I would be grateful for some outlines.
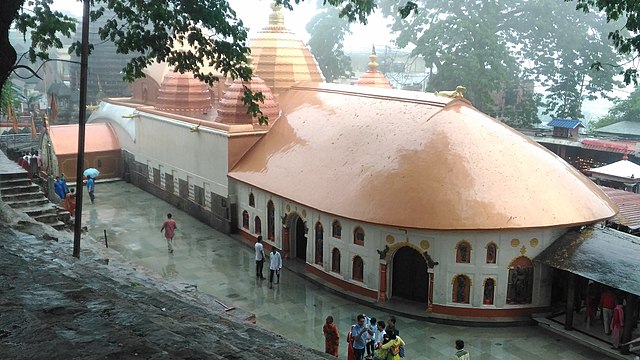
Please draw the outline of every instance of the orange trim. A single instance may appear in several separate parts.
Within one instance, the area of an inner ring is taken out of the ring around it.
[[[305,270],[310,273],[319,277],[326,281],[335,285],[345,290],[364,296],[375,299],[379,298],[376,290],[367,289],[352,283],[335,277],[330,275],[319,269],[305,262]]]

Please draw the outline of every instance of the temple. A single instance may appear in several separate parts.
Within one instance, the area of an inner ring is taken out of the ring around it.
[[[105,99],[90,117],[90,124],[104,124],[105,135],[114,134],[121,152],[121,177],[186,211],[216,229],[228,233],[238,232],[249,244],[262,234],[266,247],[276,246],[289,260],[302,263],[306,272],[332,284],[335,288],[380,302],[398,299],[418,304],[428,316],[450,319],[473,319],[481,322],[526,317],[549,308],[551,299],[551,267],[531,261],[569,230],[615,217],[617,208],[593,182],[551,152],[480,111],[467,100],[393,89],[378,67],[374,48],[368,69],[354,85],[327,84],[307,46],[285,27],[280,8],[274,5],[269,24],[250,43],[255,76],[249,83],[222,81],[210,88],[187,74],[176,73],[164,64],[155,64],[146,69],[146,77],[133,83],[132,97]],[[242,99],[242,85],[265,94],[262,110],[269,118],[268,126],[247,115]]]

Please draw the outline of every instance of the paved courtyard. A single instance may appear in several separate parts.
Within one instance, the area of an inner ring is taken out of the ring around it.
[[[324,350],[322,326],[327,315],[332,314],[341,332],[340,358],[346,359],[346,334],[356,314],[362,312],[386,321],[389,314],[363,306],[327,292],[285,269],[280,284],[269,290],[268,282],[255,280],[253,250],[230,237],[216,231],[165,202],[125,182],[96,184],[96,205],[85,200],[83,211],[83,223],[88,226],[90,235],[99,241],[104,241],[103,230],[107,231],[109,246],[131,261],[174,282],[197,285],[198,290],[218,297],[229,306],[234,306],[255,313],[259,325],[309,347]],[[406,351],[407,359],[447,359],[452,356],[454,339],[463,338],[474,359],[607,359],[603,355],[537,327],[482,328],[442,325],[397,317],[401,335],[407,344]],[[172,213],[178,224],[174,245],[175,253],[169,255],[160,227],[168,212]]]

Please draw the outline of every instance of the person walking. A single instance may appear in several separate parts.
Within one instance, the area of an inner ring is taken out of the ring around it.
[[[272,288],[273,280],[275,274],[277,277],[277,283],[279,283],[280,277],[280,273],[282,266],[282,258],[280,253],[278,252],[276,247],[274,246],[270,255],[270,270],[269,283],[269,287]]]
[[[60,198],[60,201],[64,201],[66,195],[64,191],[64,187],[61,181],[59,176],[57,176],[55,177],[54,186],[54,191],[56,195]]]
[[[266,279],[263,275],[263,268],[264,260],[265,256],[264,249],[262,242],[262,236],[258,236],[257,241],[254,247],[255,247],[256,274],[256,277],[260,279]]]
[[[162,228],[161,226],[160,232],[164,231],[164,235],[167,241],[168,250],[169,254],[174,252],[172,241],[175,234],[177,227],[176,221],[172,218],[172,214],[168,212],[167,218],[163,223]]]
[[[453,357],[452,359],[455,360],[470,360],[469,352],[464,349],[465,344],[463,340],[458,339],[455,343],[456,352]]]
[[[323,333],[325,337],[325,352],[335,357],[338,357],[339,337],[339,333],[336,326],[335,326],[333,317],[330,315],[327,316],[325,324],[323,326]]]
[[[618,298],[616,307],[614,308],[611,322],[610,326],[612,339],[613,349],[619,349],[621,341],[621,337],[623,332],[624,326],[624,314],[623,303],[622,298]]]
[[[86,185],[88,193],[92,204],[94,204],[95,199],[94,192],[95,188],[95,184],[94,180],[91,176],[87,176],[87,181]]]
[[[366,323],[365,316],[364,314],[359,314],[357,317],[357,322],[352,326],[350,331],[353,350],[355,360],[363,360],[365,351],[366,341],[366,332],[370,335],[374,333],[373,332]]]
[[[601,296],[600,301],[600,306],[602,310],[604,327],[605,335],[611,335],[611,329],[610,324],[613,313],[613,310],[616,305],[615,295],[613,293],[611,289],[607,287]]]
[[[401,360],[400,353],[400,348],[405,346],[405,343],[399,335],[394,332],[396,331],[391,331],[387,333],[389,340],[388,342],[384,343],[381,347],[382,350],[387,350],[387,360]]]
[[[74,189],[70,189],[70,193],[68,194],[67,195],[64,201],[64,208],[69,212],[72,217],[75,217],[76,200],[75,196]]]

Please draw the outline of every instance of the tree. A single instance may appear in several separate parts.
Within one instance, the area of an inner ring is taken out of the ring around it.
[[[607,115],[599,119],[595,122],[591,124],[591,128],[595,129],[615,123],[625,121],[640,122],[640,89],[635,89],[627,99],[621,100],[619,99],[615,100],[615,104],[609,111]]]
[[[393,30],[398,32],[397,42],[399,46],[415,46],[413,53],[424,57],[434,70],[428,85],[429,90],[451,89],[460,84],[467,86],[467,95],[477,107],[488,113],[503,112],[502,104],[496,102],[497,94],[505,94],[514,89],[527,88],[527,84],[535,83],[543,86],[543,90],[547,95],[542,98],[546,113],[560,117],[581,117],[580,109],[583,100],[597,95],[604,96],[617,84],[614,79],[615,71],[592,72],[589,65],[598,58],[617,64],[620,58],[604,40],[607,25],[604,16],[597,14],[579,14],[569,5],[551,0],[528,1],[522,0],[475,1],[471,0],[428,0],[416,1],[414,10],[405,18],[398,16],[397,2],[390,0],[381,0],[380,5],[384,14],[394,18]],[[531,90],[520,101],[529,110],[511,122],[527,125],[537,121],[536,108],[537,98]]]
[[[226,0],[212,1],[201,0],[193,1],[167,0],[163,1],[107,0],[92,0],[91,19],[98,19],[108,8],[116,14],[99,31],[101,39],[113,41],[118,53],[138,52],[142,54],[133,58],[123,69],[124,79],[130,81],[143,76],[143,69],[154,62],[167,62],[180,72],[192,72],[195,77],[209,84],[219,79],[207,69],[214,69],[226,76],[248,80],[251,76],[251,69],[246,64],[248,51],[246,29]],[[17,56],[8,39],[8,32],[12,25],[25,35],[30,30],[32,46],[28,54],[30,61],[48,58],[46,50],[52,47],[62,48],[60,35],[69,37],[75,29],[76,20],[50,9],[51,0],[5,0],[0,5],[0,55],[0,87],[4,84],[16,63]],[[263,99],[261,92],[254,94],[245,86],[245,102],[253,114],[259,117],[261,122],[266,121],[259,109],[257,102]],[[70,49],[79,53],[81,46],[78,41]]]
[[[637,0],[577,0],[576,10],[582,11],[586,13],[596,10],[606,13],[606,22],[615,22],[621,20],[626,20],[624,27],[624,32],[619,26],[608,33],[608,39],[610,39],[618,52],[624,55],[631,55],[636,60],[640,55],[640,7]],[[636,68],[631,67],[626,69],[623,69],[619,72],[624,75],[624,80],[626,84],[633,83],[637,85],[637,80],[638,72]],[[606,67],[621,68],[618,64],[612,64],[602,60],[598,60],[591,65],[596,69],[601,70]],[[574,0],[564,0],[572,2]]]
[[[307,32],[311,35],[308,44],[327,82],[334,82],[336,79],[352,75],[351,66],[351,60],[349,56],[345,55],[343,47],[344,38],[345,34],[350,33],[350,24],[346,19],[340,18],[338,9],[332,7],[324,9],[313,17],[306,27]]]

